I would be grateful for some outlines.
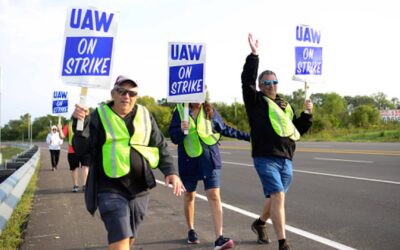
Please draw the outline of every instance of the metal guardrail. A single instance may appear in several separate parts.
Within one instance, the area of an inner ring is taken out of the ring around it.
[[[7,169],[0,171],[15,171],[6,179],[0,183],[0,235],[21,198],[38,164],[40,156],[40,151],[37,146],[33,146],[24,152],[18,155],[19,157],[14,158],[13,161],[7,163]],[[11,165],[15,167],[10,169]],[[13,163],[18,163],[18,167],[16,164]],[[29,160],[26,158],[29,157]],[[19,158],[21,161],[19,162]]]

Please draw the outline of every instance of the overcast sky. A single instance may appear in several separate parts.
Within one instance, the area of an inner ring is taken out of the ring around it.
[[[341,95],[369,95],[379,92],[385,93],[390,98],[395,97],[400,98],[399,62],[400,56],[400,15],[394,1],[383,0],[379,1],[364,0],[328,1],[297,0],[279,1],[255,0],[164,0],[106,1],[0,0],[0,66],[2,71],[1,80],[1,125],[18,118],[25,113],[31,113],[34,118],[51,113],[52,93],[56,90],[69,91],[70,111],[78,100],[80,88],[62,84],[60,76],[66,14],[68,8],[93,6],[114,9],[120,11],[113,66],[113,79],[120,74],[131,76],[139,83],[140,95],[150,95],[157,100],[167,96],[168,42],[173,41],[203,43],[207,46],[205,79],[212,101],[232,102],[236,100],[242,102],[240,76],[245,57],[251,52],[246,37],[250,31],[260,42],[260,70],[270,69],[276,72],[279,80],[279,92],[289,94],[303,87],[302,83],[291,80],[295,70],[294,53],[296,25],[306,24],[321,30],[321,44],[323,48],[323,76],[320,83],[311,84],[311,93],[321,93],[336,92]],[[109,90],[88,89],[88,103],[91,107],[109,98]]]

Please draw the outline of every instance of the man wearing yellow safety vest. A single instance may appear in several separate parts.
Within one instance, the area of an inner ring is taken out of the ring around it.
[[[78,192],[79,186],[78,178],[79,174],[78,170],[81,166],[82,187],[82,191],[86,190],[85,189],[86,183],[90,162],[90,154],[80,155],[76,154],[72,146],[73,131],[72,130],[72,119],[61,129],[61,123],[59,129],[60,133],[59,133],[61,140],[68,136],[68,153],[67,157],[70,168],[73,185],[72,192]]]
[[[172,142],[178,145],[178,163],[180,175],[186,189],[184,196],[184,208],[185,216],[188,228],[188,244],[199,244],[198,236],[194,229],[194,207],[197,182],[202,179],[211,209],[214,225],[216,240],[214,244],[216,250],[222,250],[232,248],[235,244],[230,238],[224,237],[222,231],[223,223],[220,190],[221,169],[222,165],[218,144],[221,135],[225,136],[249,141],[250,137],[247,133],[233,129],[225,124],[216,110],[207,101],[204,103],[189,103],[189,121],[185,123],[184,118],[183,104],[178,104],[172,118],[169,129]],[[187,136],[183,131],[188,130]]]
[[[255,167],[261,181],[266,199],[260,218],[252,223],[251,228],[258,238],[258,243],[263,244],[268,244],[270,240],[267,233],[266,221],[271,218],[276,235],[279,242],[279,249],[291,249],[286,239],[285,230],[285,194],[289,188],[292,178],[292,161],[295,149],[295,141],[299,140],[301,134],[305,133],[312,126],[312,111],[313,105],[310,99],[305,102],[305,112],[301,113],[300,118],[296,116],[291,106],[281,97],[277,93],[278,80],[275,73],[268,70],[261,73],[258,77],[258,86],[261,91],[257,91],[256,85],[259,61],[258,52],[259,47],[258,40],[254,40],[250,33],[248,39],[251,50],[251,54],[247,56],[241,77],[243,97],[248,118],[251,130],[252,155]]]
[[[172,158],[167,149],[167,144],[153,117],[145,107],[136,103],[138,87],[136,82],[123,76],[119,76],[111,92],[112,101],[102,105],[89,115],[88,109],[77,104],[73,113],[74,121],[73,127],[75,135],[73,141],[73,147],[78,154],[90,153],[92,158],[85,194],[85,200],[88,211],[93,214],[98,207],[102,219],[107,231],[109,249],[129,249],[135,239],[138,228],[141,223],[146,212],[149,198],[148,191],[156,185],[152,169],[157,168],[165,175],[165,185],[171,184],[173,188],[173,193],[178,196],[184,189],[179,177]],[[76,119],[84,119],[85,123],[83,131],[76,131]]]

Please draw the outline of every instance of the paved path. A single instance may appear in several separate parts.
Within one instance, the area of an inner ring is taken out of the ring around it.
[[[59,168],[56,172],[51,171],[49,155],[48,150],[41,148],[41,166],[38,178],[38,188],[34,198],[32,211],[25,235],[25,239],[21,249],[25,250],[62,249],[107,249],[106,232],[98,213],[93,218],[85,209],[83,198],[83,192],[71,193],[72,183],[66,157],[66,152],[61,152]],[[152,190],[148,213],[143,224],[140,229],[134,249],[213,249],[213,243],[215,239],[208,203],[198,199],[196,203],[196,228],[199,233],[201,244],[197,245],[186,245],[186,235],[187,231],[182,210],[182,197],[177,198],[173,196],[170,189],[159,184],[156,188]],[[228,210],[224,210],[225,235],[234,239],[236,244],[236,249],[278,249],[276,240],[269,245],[258,245],[255,241],[255,236],[249,229],[252,219],[244,216],[240,216]]]

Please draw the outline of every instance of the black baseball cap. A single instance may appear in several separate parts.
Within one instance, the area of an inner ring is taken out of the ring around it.
[[[133,84],[135,88],[136,87],[138,86],[136,82],[129,78],[122,75],[119,75],[116,80],[114,86],[117,86],[125,82],[129,82]]]

